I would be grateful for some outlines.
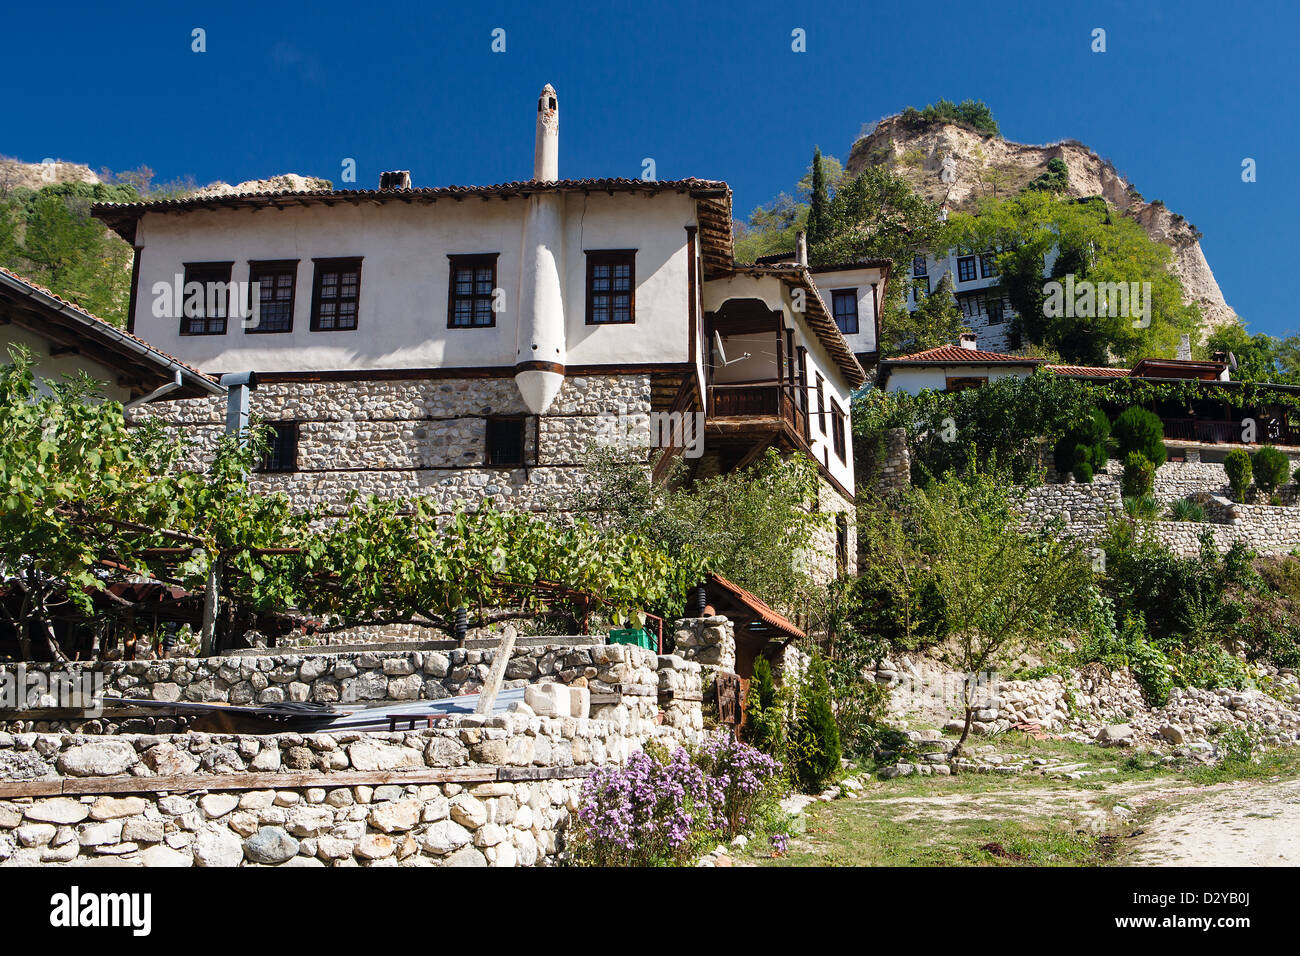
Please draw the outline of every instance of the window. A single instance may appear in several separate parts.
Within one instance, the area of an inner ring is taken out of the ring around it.
[[[292,472],[297,470],[297,453],[299,425],[295,422],[267,422],[269,429],[269,446],[262,458],[259,470],[265,472]]]
[[[495,314],[493,306],[496,283],[497,253],[482,255],[449,255],[450,262],[448,328],[476,328],[491,327],[495,325]]]
[[[524,418],[487,418],[486,423],[486,447],[485,464],[493,466],[521,466],[524,462]]]
[[[981,256],[980,263],[981,276],[985,278],[995,277],[999,275],[995,254],[988,253]]]
[[[986,376],[970,376],[966,377],[946,377],[946,392],[957,392],[972,388],[978,388],[987,383],[988,380]]]
[[[820,420],[819,425],[820,431],[824,435],[829,433],[827,417],[827,406],[824,397],[824,380],[821,373],[816,373],[816,382],[817,408]]]
[[[929,281],[928,277],[920,277],[913,280],[912,293],[913,297],[913,301],[919,304],[929,294],[930,290]]]
[[[1000,324],[1005,321],[1005,310],[1003,297],[999,294],[995,294],[988,297],[986,304],[989,325]]]
[[[230,302],[230,285],[233,262],[209,262],[205,263],[184,263],[184,283],[180,335],[222,335],[226,333]],[[191,288],[191,283],[196,283],[202,288]]]
[[[634,266],[635,250],[587,252],[587,324],[626,324],[635,322],[635,277]]]
[[[290,332],[292,328],[297,266],[297,260],[282,260],[278,261],[250,261],[250,300],[253,292],[252,286],[256,283],[257,297],[257,325],[247,325],[244,331],[252,333]]]
[[[359,286],[362,260],[358,258],[313,259],[315,266],[311,326],[312,331],[338,331],[356,330],[358,323]]]
[[[959,281],[971,281],[977,279],[976,268],[976,257],[972,256],[961,257],[957,260],[958,272],[958,277]]]
[[[832,300],[834,319],[841,332],[846,335],[857,334],[859,330],[857,289],[832,290]]]
[[[841,462],[846,462],[846,456],[845,416],[843,411],[837,404],[832,401],[832,441],[835,453]]]
[[[917,277],[926,276],[928,272],[926,258],[924,255],[918,255],[913,257],[912,272],[912,276]]]
[[[842,512],[835,516],[836,535],[835,540],[837,573],[842,577],[848,572],[848,519]]]

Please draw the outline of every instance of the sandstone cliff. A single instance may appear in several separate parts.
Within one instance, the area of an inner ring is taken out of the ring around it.
[[[1148,202],[1109,162],[1075,139],[1039,146],[1015,143],[949,124],[910,127],[894,115],[883,119],[854,143],[845,168],[853,175],[869,165],[886,164],[909,180],[917,191],[953,210],[969,209],[980,196],[1010,196],[1044,171],[1049,160],[1059,157],[1069,169],[1069,196],[1100,196],[1140,223],[1151,238],[1173,249],[1172,269],[1181,281],[1187,301],[1200,304],[1205,331],[1239,319],[1225,300],[1199,244],[1200,233],[1182,216],[1172,212],[1160,201]],[[950,171],[947,177],[942,176],[946,164]]]

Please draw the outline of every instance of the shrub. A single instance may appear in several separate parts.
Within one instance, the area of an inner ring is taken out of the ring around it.
[[[1156,467],[1165,463],[1167,454],[1163,441],[1163,426],[1158,416],[1142,407],[1133,406],[1124,410],[1114,422],[1111,432],[1116,441],[1119,457],[1124,458],[1131,452],[1138,452]]]
[[[688,864],[707,845],[745,830],[765,802],[774,801],[781,765],[753,748],[725,736],[707,741],[694,756],[683,747],[660,757],[644,750],[632,754],[626,765],[598,768],[585,782],[575,824],[572,845],[575,863],[597,866],[647,866]]]
[[[1087,465],[1089,475],[1104,470],[1108,457],[1107,445],[1111,431],[1109,421],[1100,409],[1092,408],[1085,414],[1080,423],[1070,429],[1057,444],[1055,450],[1055,463],[1058,474],[1063,474],[1069,471],[1074,472],[1077,481],[1091,481],[1091,477],[1084,479],[1079,478],[1078,465]]]
[[[1124,511],[1130,518],[1144,520],[1155,520],[1159,513],[1159,507],[1154,497],[1150,495],[1141,495],[1139,496],[1124,497],[1123,502]]]
[[[1300,484],[1300,467],[1297,467],[1293,473],[1291,477],[1293,482]]]
[[[776,687],[770,664],[766,658],[760,655],[755,660],[752,679],[750,683],[744,724],[741,729],[742,739],[767,754],[780,759],[784,757],[789,695]]]
[[[1086,462],[1080,462],[1073,467],[1072,474],[1075,480],[1080,483],[1092,483],[1094,474],[1093,467]]]
[[[798,706],[790,737],[790,757],[794,778],[804,792],[819,792],[840,770],[841,747],[837,725],[834,718],[826,662],[815,653],[800,683]]]
[[[1230,495],[1232,499],[1239,502],[1243,501],[1253,479],[1253,462],[1251,456],[1243,449],[1233,449],[1226,454],[1224,465],[1229,483]]]
[[[1156,465],[1141,453],[1136,451],[1130,451],[1125,458],[1121,484],[1122,493],[1125,497],[1132,498],[1148,497],[1153,493]]]
[[[1177,521],[1202,522],[1206,521],[1206,513],[1203,507],[1197,502],[1187,499],[1180,499],[1173,502],[1169,508],[1169,515],[1171,519]]]
[[[1286,482],[1291,470],[1289,460],[1285,454],[1271,446],[1263,446],[1251,456],[1251,464],[1255,484],[1266,494],[1270,494]]]

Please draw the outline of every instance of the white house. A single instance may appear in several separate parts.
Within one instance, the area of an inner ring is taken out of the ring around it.
[[[1046,360],[977,349],[975,335],[962,334],[959,345],[948,345],[882,361],[878,378],[878,386],[886,391],[903,391],[914,395],[925,389],[937,391],[956,391],[985,384],[1006,377],[1027,377]]]
[[[405,173],[384,173],[379,188],[203,196],[151,203],[97,205],[94,213],[136,248],[131,329],[210,373],[256,372],[251,410],[275,428],[275,441],[257,481],[307,504],[336,502],[353,488],[390,496],[430,495],[446,508],[489,495],[515,507],[546,510],[583,482],[582,455],[589,442],[629,426],[687,463],[688,475],[705,476],[745,465],[769,446],[814,458],[823,482],[822,506],[841,514],[835,546],[843,563],[852,564],[853,455],[847,417],[850,393],[866,376],[822,297],[820,280],[802,264],[743,266],[733,260],[730,188],[718,180],[558,179],[558,96],[548,85],[537,100],[532,179],[491,186],[412,188]],[[204,439],[215,437],[225,416],[219,401],[197,399],[152,407],[178,428]]]

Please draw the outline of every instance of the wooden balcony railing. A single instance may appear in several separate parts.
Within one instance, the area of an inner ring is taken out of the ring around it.
[[[1221,420],[1182,418],[1163,418],[1166,439],[1212,443],[1242,443],[1244,430],[1243,419]],[[1300,444],[1300,431],[1287,423],[1260,416],[1256,421],[1255,442],[1294,445]]]
[[[712,417],[725,418],[748,417],[779,417],[784,419],[801,435],[807,435],[807,412],[798,401],[795,387],[788,384],[766,383],[762,384],[713,385],[709,389],[709,412]]]

